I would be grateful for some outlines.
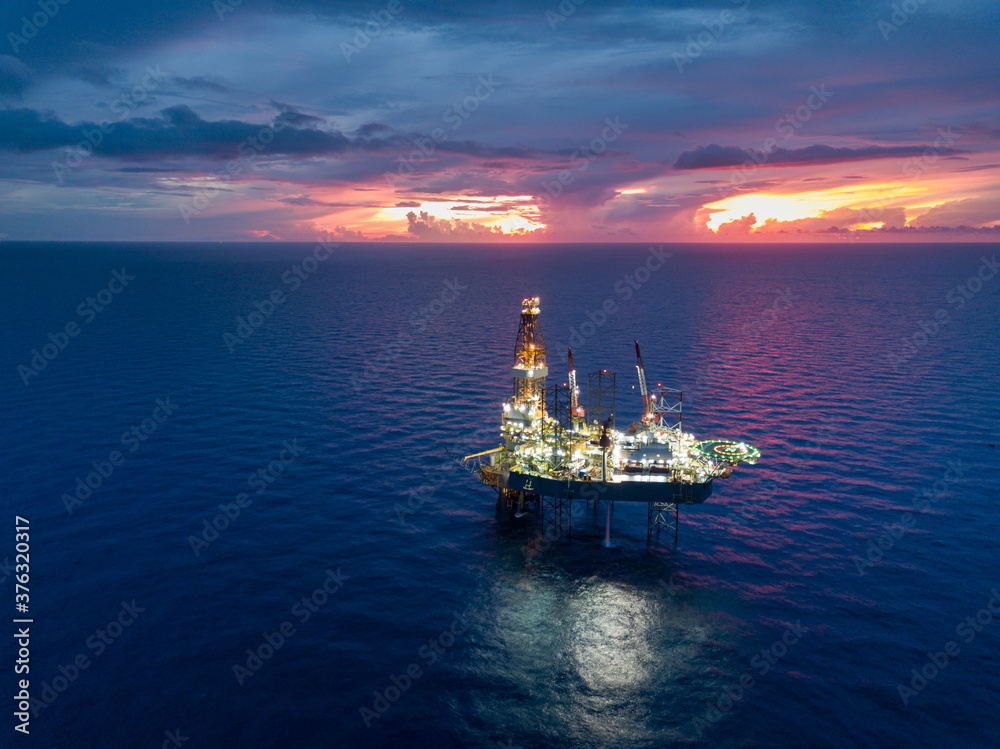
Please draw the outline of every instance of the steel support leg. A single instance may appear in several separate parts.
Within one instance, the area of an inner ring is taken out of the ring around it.
[[[540,501],[540,512],[542,520],[542,531],[544,536],[549,539],[561,538],[565,534],[568,538],[571,532],[571,523],[572,501],[567,498],[556,496],[541,496]]]
[[[651,539],[654,533],[659,537],[661,532],[673,530],[675,543],[677,542],[679,518],[679,511],[677,503],[659,502],[649,502],[648,506],[647,521],[647,543]]]

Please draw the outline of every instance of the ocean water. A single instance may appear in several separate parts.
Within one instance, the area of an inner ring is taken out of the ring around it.
[[[30,616],[31,747],[697,747],[996,746],[1000,718],[1000,581],[1000,449],[1000,275],[989,269],[998,245],[662,246],[631,245],[511,247],[271,244],[5,244],[0,245],[6,421],[0,488],[4,631],[4,736],[14,733],[14,617]],[[554,379],[562,380],[565,345],[572,342],[578,372],[616,371],[619,424],[640,413],[631,341],[639,339],[650,380],[685,389],[685,427],[699,436],[747,439],[764,453],[758,465],[740,467],[703,506],[682,507],[679,539],[646,544],[645,506],[618,503],[611,516],[612,549],[602,546],[607,509],[574,505],[571,539],[541,537],[537,519],[497,512],[494,494],[448,458],[495,447],[522,297],[537,295]],[[30,612],[14,611],[15,515],[30,524]]]

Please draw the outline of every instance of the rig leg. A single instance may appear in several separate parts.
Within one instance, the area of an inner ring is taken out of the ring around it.
[[[660,502],[649,502],[648,506],[647,521],[647,543],[655,533],[658,538],[662,530],[669,530],[673,529],[675,544],[677,544],[679,519],[679,508],[676,503]]]
[[[540,499],[540,512],[542,520],[542,533],[548,539],[553,540],[561,537],[565,531],[568,535],[571,528],[571,500],[556,496],[548,496],[542,495]]]

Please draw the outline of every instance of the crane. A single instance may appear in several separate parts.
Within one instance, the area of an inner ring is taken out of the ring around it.
[[[682,409],[682,391],[665,387],[659,382],[655,391],[650,392],[647,387],[645,373],[637,340],[635,345],[640,386],[643,402],[643,412],[642,421],[651,424],[655,423],[662,427],[667,427],[679,433],[681,429]],[[676,424],[666,423],[669,418],[676,418]],[[673,398],[677,400],[675,404],[669,405]]]
[[[644,368],[639,347],[638,340],[634,341],[637,360],[637,368],[639,379],[641,396],[643,403],[643,410],[642,421],[650,423],[653,419],[650,397],[647,387]]]

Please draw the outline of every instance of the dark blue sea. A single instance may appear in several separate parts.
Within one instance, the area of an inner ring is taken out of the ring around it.
[[[1000,355],[998,245],[514,246],[2,243],[4,442],[0,468],[3,745],[66,749],[94,747],[996,747],[1000,730]],[[719,481],[707,504],[681,508],[679,535],[646,544],[646,506],[617,503],[611,515],[611,549],[602,546],[608,507],[574,505],[571,535],[543,536],[535,513],[518,519],[496,508],[496,494],[448,458],[497,446],[500,403],[512,392],[509,373],[522,297],[538,295],[553,381],[562,381],[567,343],[582,374],[604,368],[617,373],[616,411],[620,427],[641,413],[631,341],[639,339],[649,380],[684,389],[684,427],[698,436],[746,440],[762,449],[761,461]],[[16,515],[27,521],[30,556],[26,614],[15,610]],[[30,735],[16,735],[18,679],[29,680]],[[26,673],[16,674],[18,626],[30,628]]]

